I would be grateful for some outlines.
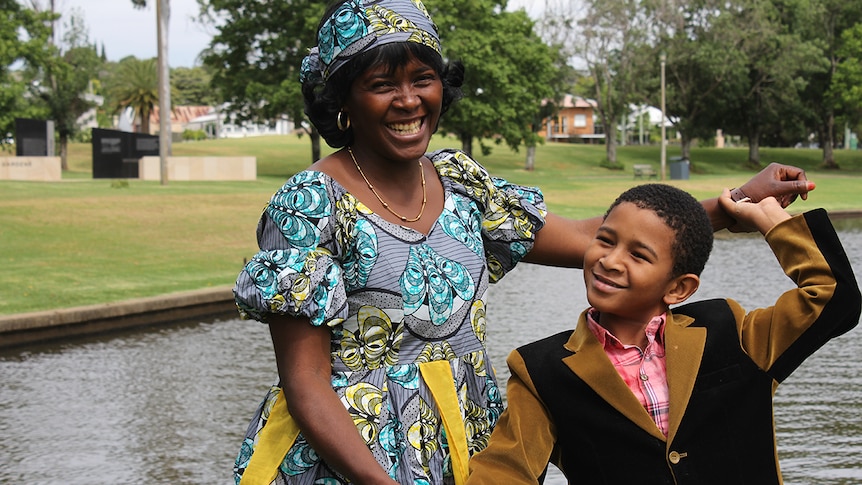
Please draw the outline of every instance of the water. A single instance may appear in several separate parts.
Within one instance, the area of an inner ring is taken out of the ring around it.
[[[0,483],[29,484],[231,484],[231,465],[251,414],[275,376],[275,363],[266,326],[257,323],[231,320],[169,327],[0,353]],[[862,339],[862,326],[828,344],[779,387],[776,397],[776,422],[781,463],[786,485],[862,484]],[[581,271],[523,265],[493,288],[490,297],[488,344],[502,386],[508,377],[504,357],[516,346],[573,327],[576,315],[586,306]],[[694,300],[729,295],[748,307],[767,305],[791,285],[761,238],[719,240]],[[840,232],[851,261],[862,262],[862,230],[849,228]],[[558,471],[551,469],[546,484],[559,485],[566,483]],[[862,266],[855,266],[857,278],[862,274]]]

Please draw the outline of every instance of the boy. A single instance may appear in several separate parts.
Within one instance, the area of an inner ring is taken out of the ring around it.
[[[509,356],[508,404],[484,450],[471,458],[468,485],[490,484],[541,483],[548,463],[556,464],[572,484],[781,484],[771,406],[775,387],[819,347],[858,324],[862,299],[846,254],[824,210],[820,209],[792,217],[772,197],[755,204],[744,199],[734,203],[726,189],[719,202],[731,215],[762,232],[786,272],[799,287],[784,293],[773,307],[746,311],[734,300],[716,299],[674,307],[693,295],[712,246],[712,228],[700,204],[687,193],[664,184],[648,184],[629,189],[612,204],[584,257],[584,276],[590,308],[582,313],[574,331],[567,331],[521,347]],[[757,283],[755,275],[739,275],[740,290]]]

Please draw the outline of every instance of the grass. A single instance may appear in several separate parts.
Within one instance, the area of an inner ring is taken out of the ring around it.
[[[269,198],[288,176],[306,167],[311,157],[308,137],[280,136],[173,144],[173,154],[180,156],[257,156],[258,180],[249,182],[170,182],[164,186],[151,181],[92,179],[90,145],[74,144],[70,147],[70,168],[58,183],[0,181],[0,315],[94,304],[180,291],[232,284],[247,258],[256,253],[255,228],[260,212]],[[632,179],[631,164],[648,163],[659,169],[659,147],[620,146],[617,156],[627,169],[616,172],[599,167],[604,155],[604,146],[549,144],[537,147],[535,171],[524,171],[525,150],[516,153],[503,146],[494,146],[491,155],[476,157],[494,174],[518,183],[541,186],[552,210],[568,217],[582,218],[601,214],[617,194],[642,180]],[[818,186],[807,202],[796,202],[793,211],[822,206],[830,210],[862,210],[862,151],[836,150],[840,171],[820,170],[820,150],[762,149],[762,160],[794,164],[805,169]],[[724,187],[740,185],[755,172],[743,167],[748,151],[742,148],[694,149],[690,180],[666,180],[702,198],[713,197]],[[432,149],[460,145],[456,140],[439,136],[432,141]],[[678,149],[670,148],[668,157],[678,155]]]

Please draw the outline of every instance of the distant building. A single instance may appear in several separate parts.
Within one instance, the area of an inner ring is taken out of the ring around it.
[[[236,123],[231,120],[235,119],[211,106],[173,106],[171,114],[171,131],[175,140],[180,139],[181,134],[187,130],[195,131],[200,130],[205,132],[208,138],[231,138],[257,136],[290,134],[294,131],[292,122],[285,117],[275,121],[266,123]],[[139,122],[131,108],[126,108],[116,119],[117,130],[132,132],[137,131]],[[156,106],[150,116],[150,134],[157,134],[160,130],[160,110]]]
[[[266,123],[258,123],[246,122],[240,123],[234,122],[235,118],[215,108],[210,108],[207,112],[189,120],[184,127],[189,130],[204,130],[210,138],[234,138],[273,135],[283,135],[292,133],[294,130],[292,121],[285,116],[279,119]]]
[[[104,97],[88,92],[83,95],[83,99],[95,105],[77,118],[76,122],[78,129],[82,131],[86,131],[92,128],[98,128],[97,112],[97,108],[101,107],[104,103]]]
[[[596,122],[596,101],[568,94],[563,99],[559,107],[557,114],[544,120],[539,135],[549,141],[584,143],[590,143],[603,142],[605,135],[600,124]]]
[[[171,110],[170,129],[171,133],[181,133],[187,129],[189,124],[192,120],[211,112],[212,108],[208,106],[173,106]],[[150,116],[149,125],[150,123],[150,129],[149,133],[154,134],[160,132],[160,112],[159,107],[155,107]]]

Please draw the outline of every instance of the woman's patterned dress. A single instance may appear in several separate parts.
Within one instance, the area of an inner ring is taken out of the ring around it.
[[[444,185],[444,209],[428,235],[382,220],[325,173],[307,170],[292,177],[272,198],[260,219],[257,236],[261,250],[239,275],[234,292],[242,317],[266,322],[268,313],[307,316],[312,324],[331,327],[332,385],[375,458],[399,484],[452,484],[455,476],[465,476],[468,456],[484,448],[503,405],[485,346],[485,298],[489,282],[497,281],[530,250],[537,230],[542,227],[546,210],[540,190],[514,185],[490,176],[483,167],[460,151],[444,150],[429,155]],[[290,418],[278,386],[272,386],[252,420],[235,465],[235,479],[256,483],[339,484],[347,481],[318,458]]]

